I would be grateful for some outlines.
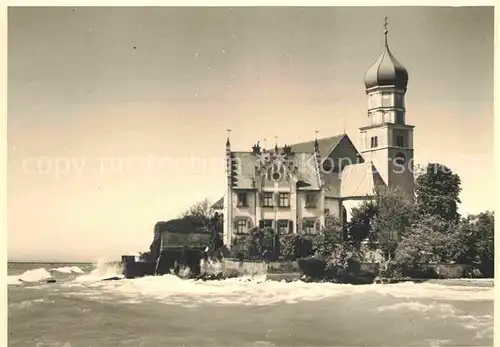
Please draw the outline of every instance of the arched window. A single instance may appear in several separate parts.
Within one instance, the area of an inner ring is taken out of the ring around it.
[[[397,135],[396,138],[396,145],[399,147],[404,147],[404,136],[402,135]]]

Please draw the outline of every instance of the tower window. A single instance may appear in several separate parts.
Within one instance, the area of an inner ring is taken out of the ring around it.
[[[371,137],[371,148],[375,148],[378,147],[378,138],[376,135],[375,137]]]
[[[401,135],[397,135],[396,138],[396,145],[400,147],[404,147],[405,146],[404,141],[404,137]]]

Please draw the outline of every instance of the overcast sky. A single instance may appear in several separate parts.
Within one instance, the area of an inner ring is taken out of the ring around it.
[[[415,160],[419,165],[434,161],[445,164],[462,177],[463,186],[461,211],[473,213],[494,208],[493,177],[493,8],[343,8],[9,8],[8,21],[8,259],[93,260],[148,248],[155,222],[175,217],[191,204],[205,197],[216,200],[224,194],[224,152],[226,129],[230,127],[233,150],[249,150],[257,140],[273,145],[276,135],[280,144],[311,140],[317,128],[321,137],[340,134],[344,128],[359,149],[359,128],[367,123],[367,103],[363,82],[364,72],[378,57],[382,48],[384,15],[389,17],[389,42],[393,55],[408,69],[407,122],[415,126]],[[125,166],[119,171],[120,157]]]

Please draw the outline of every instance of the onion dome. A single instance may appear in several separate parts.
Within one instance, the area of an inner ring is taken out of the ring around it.
[[[385,32],[385,40],[384,49],[379,59],[367,70],[365,77],[365,86],[367,90],[376,87],[383,87],[381,86],[393,87],[400,89],[406,90],[408,82],[408,72],[395,58],[390,51],[388,44],[387,37],[388,32],[387,29],[387,20],[384,25],[386,29]]]

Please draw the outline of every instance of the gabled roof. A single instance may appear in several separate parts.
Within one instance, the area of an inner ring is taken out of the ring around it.
[[[365,163],[353,164],[345,167],[341,174],[340,195],[343,198],[353,198],[371,196],[375,195],[376,186],[385,185],[380,175],[376,170],[374,166],[370,161]]]

